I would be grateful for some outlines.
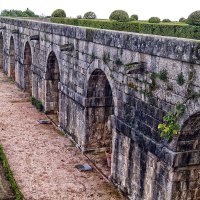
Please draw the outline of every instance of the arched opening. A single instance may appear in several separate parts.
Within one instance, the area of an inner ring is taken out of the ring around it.
[[[0,35],[0,68],[3,68],[3,36],[1,32]]]
[[[96,150],[99,154],[99,158],[97,155],[96,157],[97,160],[96,163],[99,163],[99,167],[103,172],[106,176],[110,175],[110,165],[108,170],[103,166],[105,165],[109,165],[109,163],[103,165],[100,161],[103,161],[101,156],[105,156],[105,151],[109,149],[111,152],[112,148],[112,133],[111,120],[111,116],[114,112],[114,104],[112,92],[111,87],[107,78],[104,72],[100,69],[96,69],[91,75],[88,83],[86,107],[86,132],[85,145],[87,150]],[[94,160],[95,158],[91,158]]]
[[[46,88],[46,97],[45,101],[46,107],[45,105],[45,110],[50,116],[55,123],[58,123],[59,102],[59,95],[58,84],[60,80],[60,76],[59,69],[58,61],[54,52],[52,51],[49,55],[47,61],[47,69]]]
[[[14,41],[13,37],[11,37],[10,42],[9,58],[9,60],[10,61],[9,64],[10,64],[9,69],[9,75],[14,81],[15,79],[15,50]]]
[[[177,148],[176,151],[180,152],[196,150],[200,150],[200,113],[196,113],[188,118],[184,123],[181,130],[177,144]]]
[[[200,119],[200,112],[197,113],[191,116],[185,121],[183,125],[177,142],[176,151],[177,155],[174,164],[174,176],[172,186],[172,188],[174,199],[198,199],[200,194],[199,192],[200,184],[199,179],[197,174],[200,174]],[[180,185],[184,185],[184,187],[179,187]],[[178,193],[176,193],[175,190],[176,192],[178,187]],[[182,178],[177,178],[177,177],[181,177]],[[190,186],[192,185],[193,187]]]
[[[32,56],[30,44],[27,41],[25,45],[24,56],[24,64],[23,62],[24,70],[24,81],[25,91],[29,93],[30,94],[32,94],[32,73],[31,69],[32,61]]]

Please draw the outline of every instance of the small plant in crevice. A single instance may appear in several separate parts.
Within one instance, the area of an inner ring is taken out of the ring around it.
[[[42,112],[44,108],[41,101],[38,100],[34,97],[32,97],[31,100],[32,105],[33,105],[41,112]]]
[[[180,129],[180,125],[177,123],[177,119],[184,114],[186,108],[184,104],[180,103],[177,103],[175,106],[175,107],[174,111],[171,112],[167,112],[165,116],[163,118],[163,123],[159,123],[158,128],[161,131],[160,134],[161,137],[165,137],[167,140],[167,141],[172,138],[174,134],[177,134]]]
[[[135,84],[131,82],[128,82],[128,87],[129,87],[135,90],[136,91],[138,91],[138,86]]]
[[[91,55],[91,59],[93,62],[96,58],[97,60],[97,57],[93,51]]]
[[[110,54],[109,53],[105,53],[104,51],[103,56],[103,60],[104,64],[108,64],[108,63],[110,60]]]
[[[157,74],[153,72],[151,75],[150,80],[151,78],[151,83],[149,84],[149,88],[150,92],[154,91],[157,87],[156,80]]]
[[[178,85],[182,86],[183,84],[184,86],[185,80],[183,73],[182,72],[178,74],[177,77],[176,81]]]
[[[118,58],[118,59],[115,60],[115,64],[118,66],[123,65],[122,61]]]
[[[164,69],[160,71],[158,75],[158,76],[160,79],[161,80],[165,82],[166,80],[167,82],[168,77],[168,73],[166,69]]]
[[[194,76],[194,72],[192,71],[190,71],[188,75],[188,79],[189,81],[193,80]]]

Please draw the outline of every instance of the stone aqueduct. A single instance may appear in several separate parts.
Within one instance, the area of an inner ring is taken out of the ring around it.
[[[43,103],[45,111],[57,113],[59,120],[59,127],[77,143],[83,151],[105,147],[112,147],[111,181],[126,194],[129,199],[138,200],[144,199],[155,200],[179,200],[200,199],[200,99],[188,100],[185,114],[178,120],[181,127],[181,132],[168,142],[160,136],[157,128],[158,124],[167,111],[170,111],[177,102],[183,102],[187,93],[188,85],[196,92],[200,91],[200,43],[191,40],[149,35],[95,29],[8,18],[0,18],[0,64],[6,74],[13,79],[19,87],[28,92]],[[150,87],[152,83],[151,74],[164,69],[169,73],[167,83],[156,78],[157,86],[150,95]],[[179,86],[176,81],[177,74],[182,73],[185,78],[184,86]],[[191,73],[195,74],[193,78],[188,78]]]

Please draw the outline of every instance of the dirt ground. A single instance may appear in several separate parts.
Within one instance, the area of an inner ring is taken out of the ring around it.
[[[77,164],[89,163],[88,161],[74,145],[66,138],[60,135],[56,129],[50,124],[46,125],[37,123],[37,120],[47,118],[44,114],[38,112],[30,103],[30,97],[18,89],[0,70],[0,142],[3,146],[6,155],[12,171],[17,182],[24,196],[25,200],[98,200],[122,200],[124,199],[113,186],[108,183],[94,170],[87,172],[81,172],[73,166]]]

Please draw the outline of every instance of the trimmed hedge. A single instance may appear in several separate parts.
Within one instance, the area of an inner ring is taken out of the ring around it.
[[[196,25],[200,26],[200,10],[198,10],[192,13],[188,16],[187,23],[191,25]]]
[[[86,12],[83,17],[83,18],[88,19],[96,19],[97,17],[95,13],[91,11],[87,12]]]
[[[121,22],[106,20],[89,20],[85,19],[65,18],[51,18],[51,22],[65,24],[78,26],[89,27],[97,28],[102,29],[106,29],[123,31],[140,33],[167,36],[178,37],[195,39],[196,40],[200,40],[200,26],[193,26],[185,24],[180,24],[164,23],[155,24],[146,22],[134,21],[125,22]]]
[[[138,19],[138,15],[134,14],[130,16],[130,21],[137,21]]]
[[[54,17],[66,17],[66,14],[64,10],[62,9],[56,9],[52,14],[51,16]]]
[[[149,18],[148,22],[151,23],[160,23],[160,18],[156,17],[152,17],[150,18]]]
[[[116,10],[112,12],[109,17],[110,20],[115,20],[120,22],[124,22],[129,21],[129,16],[127,12],[123,10]]]

